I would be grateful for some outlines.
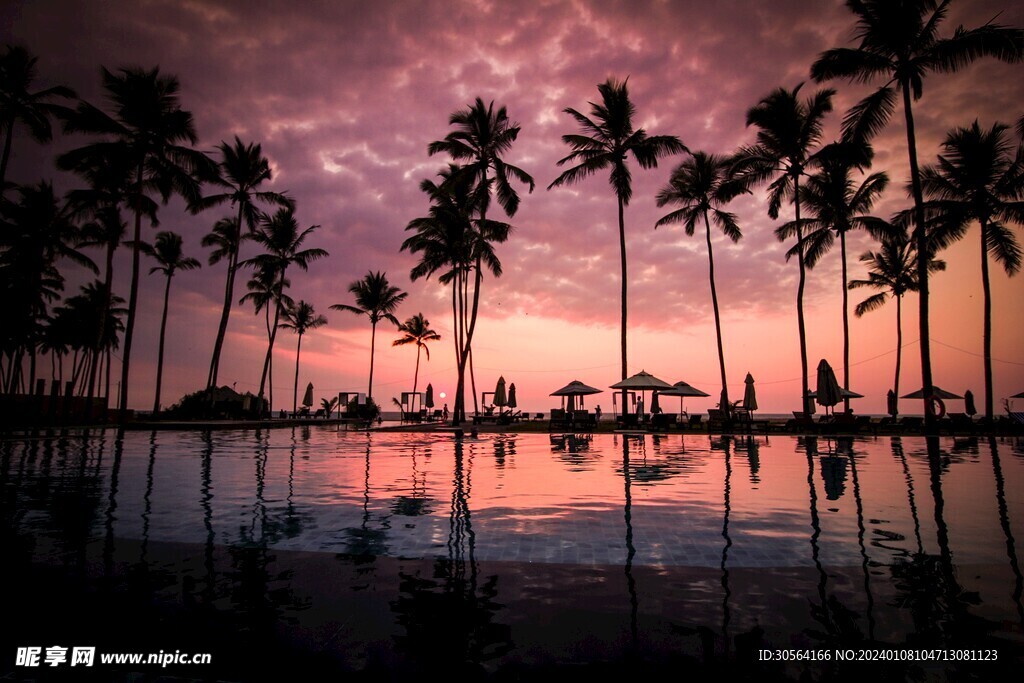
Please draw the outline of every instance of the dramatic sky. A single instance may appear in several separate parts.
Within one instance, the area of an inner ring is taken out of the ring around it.
[[[290,274],[293,298],[311,301],[331,322],[303,338],[301,387],[312,380],[318,397],[366,388],[370,341],[368,320],[327,306],[352,302],[348,284],[377,269],[409,294],[398,318],[423,312],[443,338],[421,364],[420,381],[452,396],[455,378],[450,298],[436,280],[409,281],[415,257],[399,251],[409,220],[428,212],[419,181],[433,177],[448,159],[427,156],[427,144],[449,133],[448,117],[478,97],[505,107],[522,132],[506,159],[534,175],[536,191],[523,195],[512,238],[498,249],[505,275],[485,280],[475,352],[478,391],[492,390],[499,374],[517,385],[521,406],[539,412],[556,404],[547,394],[574,378],[603,389],[619,379],[619,255],[615,201],[605,174],[573,187],[546,191],[567,151],[559,136],[576,130],[564,107],[587,111],[606,78],[627,78],[637,123],[651,134],[675,134],[691,149],[726,154],[755,136],[745,125],[745,111],[774,88],[809,81],[809,65],[822,50],[852,43],[853,18],[841,3],[811,0],[635,2],[224,2],[135,0],[120,2],[6,2],[0,10],[1,42],[22,44],[39,56],[39,87],[64,83],[101,108],[100,67],[153,66],[180,78],[182,105],[194,114],[202,148],[214,155],[221,140],[259,141],[275,172],[269,187],[295,197],[300,224],[321,226],[307,244],[328,249],[331,257]],[[653,200],[681,156],[646,172],[634,166],[634,198],[626,211],[629,301],[629,372],[644,369],[670,382],[684,380],[714,395],[719,380],[704,237],[652,226],[665,212]],[[748,370],[756,378],[761,409],[781,413],[798,407],[800,369],[795,308],[797,269],[775,238],[762,190],[731,204],[745,234],[738,244],[713,236],[730,392],[739,399]],[[958,393],[982,390],[980,241],[976,227],[944,255],[950,268],[933,278],[933,359],[935,383]],[[947,129],[971,123],[1015,122],[1024,110],[1023,68],[984,59],[956,75],[931,76],[915,109],[921,163],[933,162]],[[223,297],[224,263],[176,277],[172,292],[163,403],[203,386]],[[882,412],[896,360],[895,304],[851,322],[851,388],[868,396],[854,405],[859,412]],[[1024,279],[992,269],[996,400],[1024,390],[1024,326],[1020,321]],[[842,377],[841,287],[838,248],[808,274],[809,365],[826,357]],[[231,319],[219,380],[255,392],[267,343],[263,321],[246,306],[236,306]],[[162,289],[158,276],[144,277],[132,373],[131,406],[151,407]],[[394,328],[379,326],[373,394],[383,403],[411,388],[416,352],[410,347],[391,348]],[[898,115],[877,142],[875,170],[887,170],[894,182],[875,213],[885,216],[908,205],[905,131]],[[54,170],[52,158],[86,139],[68,136],[45,147],[16,137],[9,179],[27,183],[50,177],[65,190],[77,181]],[[990,21],[1024,27],[1024,4],[1007,0],[955,2],[943,32]],[[230,208],[190,216],[174,201],[160,211],[161,227],[184,234],[187,252],[206,261],[199,240]],[[296,337],[282,330],[275,351],[274,407],[290,407]],[[903,393],[921,385],[915,296],[904,305]],[[834,82],[838,91],[826,138],[836,137],[841,114],[868,90]],[[851,277],[865,277],[857,256],[873,245],[859,234],[850,240]],[[116,291],[127,297],[129,261],[117,263]],[[688,401],[694,409],[714,405],[705,399]],[[861,289],[851,295],[851,307],[868,293]],[[611,391],[597,400],[610,412]]]

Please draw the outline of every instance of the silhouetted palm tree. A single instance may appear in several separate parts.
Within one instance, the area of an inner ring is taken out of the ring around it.
[[[284,292],[290,285],[290,280],[279,277],[279,273],[273,268],[269,266],[258,266],[255,272],[247,283],[247,292],[239,301],[240,305],[247,302],[252,304],[257,315],[263,311],[265,318],[265,326],[268,337],[268,345],[272,347],[272,340],[276,334],[277,325],[271,315],[272,311],[276,312],[290,307],[295,302]],[[266,406],[272,405],[272,390],[273,386],[272,355],[271,360],[264,365],[264,376],[270,378],[269,399]],[[257,409],[264,413],[262,398]]]
[[[562,135],[562,141],[572,149],[571,153],[557,162],[559,166],[576,164],[560,175],[548,186],[548,190],[558,186],[575,184],[595,173],[606,169],[610,171],[609,179],[617,199],[621,268],[621,379],[627,378],[627,268],[624,211],[632,196],[631,173],[627,165],[627,156],[632,155],[642,169],[656,168],[660,157],[688,151],[676,136],[661,135],[649,137],[644,129],[634,129],[633,119],[636,113],[635,107],[629,98],[626,80],[621,82],[609,78],[606,82],[597,86],[601,97],[601,103],[590,102],[591,112],[589,118],[571,107],[564,110],[580,126],[581,134]],[[623,406],[625,410],[625,391],[623,389]]]
[[[223,240],[218,244],[227,251],[224,255],[228,260],[228,267],[223,308],[213,351],[207,386],[210,390],[216,386],[220,359],[233,300],[235,275],[238,267],[239,247],[242,240],[241,227],[244,223],[250,233],[256,229],[256,224],[263,214],[256,206],[257,202],[284,208],[294,208],[294,203],[282,193],[255,190],[263,182],[271,180],[272,175],[268,159],[262,155],[261,145],[254,143],[245,144],[236,135],[233,146],[223,141],[218,148],[221,152],[220,175],[213,183],[224,188],[225,192],[204,197],[195,204],[198,209],[204,209],[230,202],[231,206],[237,206],[237,217],[233,220],[218,221],[213,230],[221,229]]]
[[[487,106],[479,96],[472,105],[451,115],[448,123],[456,128],[442,140],[433,142],[428,147],[428,154],[446,153],[456,162],[465,162],[460,166],[451,166],[447,183],[462,187],[454,192],[465,192],[470,213],[476,213],[478,219],[476,225],[484,238],[488,223],[487,216],[493,186],[499,204],[509,217],[515,216],[520,198],[511,183],[513,179],[527,185],[530,193],[534,188],[534,179],[523,170],[507,162],[502,158],[510,149],[520,131],[519,125],[510,121],[504,106],[495,111],[493,101]],[[464,417],[464,390],[465,368],[468,359],[472,370],[471,352],[478,312],[483,271],[482,254],[477,252],[473,261],[476,269],[471,309],[468,316],[459,364],[458,384],[456,394],[456,421]],[[492,235],[491,241],[503,242],[508,236],[507,229],[498,240]],[[461,405],[463,412],[461,418],[459,411]]]
[[[922,190],[931,200],[925,205],[929,212],[938,212],[937,219],[945,241],[961,237],[971,223],[977,221],[980,227],[984,330],[985,415],[989,420],[993,419],[993,397],[991,347],[992,325],[988,258],[992,257],[1003,266],[1006,273],[1011,276],[1020,271],[1022,255],[1020,246],[1010,229],[1010,223],[1024,224],[1024,160],[1016,143],[1007,136],[1010,127],[997,122],[988,130],[982,130],[977,119],[969,128],[958,127],[947,133],[937,165],[925,167],[921,172]]]
[[[814,218],[804,219],[802,227],[806,231],[804,239],[804,258],[807,268],[813,268],[839,236],[842,282],[843,358],[843,387],[849,391],[849,325],[848,314],[846,233],[853,229],[864,229],[877,239],[882,240],[890,228],[890,224],[879,218],[867,215],[888,184],[888,176],[883,172],[873,173],[857,183],[852,175],[866,169],[872,152],[865,144],[833,143],[821,149],[816,156],[818,170],[808,178],[801,194],[801,200]],[[798,233],[795,221],[777,228],[776,235],[782,241]],[[844,398],[844,409],[849,410],[849,398]],[[787,257],[794,255],[794,249]]]
[[[4,326],[7,332],[4,349],[8,362],[5,391],[14,391],[15,384],[20,384],[20,368],[25,352],[30,356],[29,383],[33,386],[35,377],[36,345],[41,336],[42,323],[48,316],[48,305],[58,298],[64,287],[64,276],[55,268],[59,260],[67,259],[96,273],[96,265],[79,250],[83,238],[71,207],[55,195],[52,184],[44,180],[36,185],[18,187],[18,201],[3,200],[0,210],[5,224],[0,232],[0,264],[5,299]]]
[[[797,298],[798,327],[801,361],[801,407],[807,412],[809,386],[803,301],[806,275],[805,271],[803,223],[801,219],[801,195],[800,180],[814,160],[813,151],[821,139],[824,116],[832,110],[831,99],[835,92],[830,89],[819,91],[803,101],[799,98],[802,83],[791,90],[777,88],[747,112],[747,125],[758,126],[757,141],[755,145],[743,148],[737,153],[738,166],[751,181],[766,181],[774,177],[769,187],[769,218],[777,219],[783,199],[791,199],[794,205],[799,275]]]
[[[293,330],[298,336],[296,354],[296,360],[295,381],[293,395],[293,415],[297,410],[297,390],[299,378],[299,366],[302,336],[308,331],[319,328],[327,324],[327,320],[325,316],[317,314],[311,304],[300,299],[298,302],[288,307],[285,311],[285,321],[280,323],[280,327]]]
[[[216,165],[204,154],[185,145],[198,143],[191,113],[181,109],[179,101],[180,84],[175,76],[160,76],[158,67],[148,71],[136,68],[122,68],[116,75],[104,68],[102,72],[103,86],[114,111],[113,117],[85,102],[80,103],[65,125],[65,131],[104,135],[105,139],[67,153],[58,158],[58,165],[67,171],[87,167],[94,168],[114,154],[136,160],[126,201],[134,214],[132,273],[122,361],[120,407],[122,419],[128,406],[130,362],[139,285],[141,226],[145,198],[155,191],[165,203],[172,194],[180,194],[191,204],[199,199],[199,178],[208,179],[216,176]]]
[[[283,292],[286,272],[289,266],[294,265],[305,271],[311,262],[329,255],[327,251],[319,248],[302,248],[303,243],[309,235],[321,226],[313,225],[300,232],[292,207],[280,208],[273,216],[265,216],[261,221],[258,229],[253,235],[253,240],[267,251],[248,260],[244,263],[275,274],[279,284],[279,295]],[[270,366],[272,351],[283,305],[279,302],[274,305],[273,323],[270,327],[270,341],[265,361],[258,395],[262,399]]]
[[[674,170],[667,186],[661,189],[657,197],[657,206],[678,205],[682,207],[660,218],[654,227],[675,223],[683,223],[686,235],[693,236],[698,219],[704,222],[709,262],[709,277],[715,323],[722,387],[720,404],[724,411],[730,406],[727,389],[727,380],[718,301],[715,280],[715,270],[709,218],[709,212],[713,217],[715,223],[732,242],[738,242],[742,234],[734,214],[725,211],[721,208],[734,198],[750,191],[742,179],[737,177],[733,171],[731,158],[697,151]]]
[[[348,291],[355,295],[356,305],[336,304],[329,306],[334,310],[341,310],[368,316],[371,323],[371,356],[367,397],[372,398],[372,381],[373,375],[376,325],[383,318],[398,326],[399,322],[393,313],[408,295],[389,283],[384,272],[368,272],[365,277],[350,284]]]
[[[848,284],[848,289],[869,287],[880,291],[864,300],[855,307],[855,315],[859,317],[882,306],[889,297],[896,298],[896,307],[897,350],[893,391],[898,398],[901,362],[902,342],[902,296],[908,292],[915,292],[919,290],[917,268],[916,244],[910,240],[904,230],[892,227],[882,241],[880,250],[866,252],[860,256],[860,261],[869,267],[868,278],[851,280]],[[931,259],[930,271],[944,270],[946,265],[943,261]]]
[[[75,98],[75,92],[65,86],[56,86],[34,92],[30,91],[36,76],[36,63],[38,58],[31,55],[24,47],[8,45],[0,58],[0,130],[4,137],[2,156],[0,156],[0,199],[6,189],[6,173],[11,151],[14,125],[19,123],[25,126],[33,138],[40,143],[50,142],[52,136],[51,117],[64,115],[70,111],[67,107],[51,102],[55,98]]]
[[[924,77],[931,72],[955,72],[982,56],[991,56],[1007,62],[1017,62],[1024,58],[1024,31],[991,23],[972,29],[958,27],[951,38],[939,38],[938,30],[947,13],[951,0],[847,0],[847,6],[856,18],[855,36],[859,43],[856,48],[835,48],[822,53],[811,67],[812,77],[817,81],[841,78],[860,83],[867,83],[880,78],[886,82],[849,111],[843,122],[844,137],[853,140],[867,140],[884,128],[895,109],[898,92],[902,95],[914,205],[915,233],[918,254],[923,257],[929,250],[923,205],[924,201],[918,164],[912,101],[922,98]],[[923,259],[918,264],[920,342],[926,423],[933,428],[934,415],[927,407],[933,385],[930,356],[928,262]]]
[[[185,256],[182,247],[182,237],[174,232],[162,231],[157,234],[154,245],[142,244],[143,251],[156,260],[158,264],[150,269],[150,274],[159,272],[166,276],[166,280],[158,350],[158,360],[154,404],[153,411],[154,415],[159,414],[165,342],[165,336],[171,281],[176,272],[196,269],[201,267],[200,262],[194,258]]]
[[[418,385],[418,372],[421,350],[425,353],[429,362],[429,349],[426,342],[440,340],[441,336],[429,327],[430,323],[421,313],[417,313],[398,326],[398,330],[404,336],[393,341],[393,346],[415,344],[417,351],[416,368],[415,366],[413,393],[416,393]]]

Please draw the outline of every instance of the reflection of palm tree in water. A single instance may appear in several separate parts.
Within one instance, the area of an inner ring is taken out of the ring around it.
[[[631,642],[634,649],[638,646],[638,627],[637,623],[638,611],[638,596],[636,582],[632,572],[632,565],[636,552],[633,542],[632,509],[631,486],[632,486],[629,447],[630,439],[623,436],[622,440],[623,454],[624,504],[625,539],[627,554],[624,568],[630,600],[631,608],[630,624]],[[641,436],[637,442],[642,453],[645,445],[645,439]]]
[[[140,552],[140,566],[144,568],[148,565],[146,562],[147,558],[149,535],[150,519],[152,511],[152,495],[154,484],[155,457],[157,449],[156,430],[151,431],[150,439],[149,458],[148,462],[146,480],[146,488],[144,496],[144,509],[142,515],[142,542]]]
[[[116,520],[118,482],[123,450],[124,429],[118,429],[114,444],[114,453],[110,476],[110,484],[107,509],[105,516],[105,540],[103,553],[104,563],[104,576],[109,577],[113,576],[114,564],[113,560],[114,548],[114,524]]]
[[[873,641],[875,625],[874,616],[874,601],[870,581],[870,560],[865,545],[866,527],[864,521],[864,509],[859,482],[856,459],[856,454],[853,448],[853,442],[852,438],[847,442],[839,441],[840,447],[844,449],[849,460],[853,485],[854,496],[857,514],[858,534],[858,540],[862,561],[862,567],[864,578],[864,585],[867,602],[868,638]]]
[[[1015,578],[1014,590],[1012,596],[1018,612],[1018,617],[1024,627],[1024,605],[1022,605],[1022,593],[1024,593],[1024,582],[1015,547],[1015,543],[1010,524],[1005,493],[1005,483],[995,437],[989,437],[989,445],[991,453],[994,478],[995,480],[1000,523],[1006,539],[1007,554],[1012,572]]]
[[[206,585],[204,591],[204,597],[208,605],[212,602],[215,594],[215,585],[214,546],[215,536],[212,521],[213,510],[212,505],[212,457],[214,445],[212,431],[203,431],[201,436],[204,446],[202,451],[200,499],[200,505],[203,511],[203,521],[206,532],[206,541],[204,545],[204,567],[206,574]]]
[[[891,447],[893,455],[900,461],[904,474],[904,478],[907,486],[909,507],[912,517],[916,542],[916,552],[918,555],[923,554],[923,547],[920,522],[916,505],[914,483],[903,448],[902,441],[899,437],[891,437]]]
[[[731,508],[731,477],[732,473],[731,456],[731,439],[723,438],[722,443],[725,462],[724,495],[723,507],[724,509],[722,535],[725,541],[722,552],[722,557],[720,566],[722,573],[721,581],[723,589],[723,614],[722,635],[726,655],[728,655],[730,642],[728,630],[731,615],[729,607],[729,600],[731,593],[729,582],[729,572],[727,566],[728,552],[732,545],[732,541],[729,532],[729,520]]]

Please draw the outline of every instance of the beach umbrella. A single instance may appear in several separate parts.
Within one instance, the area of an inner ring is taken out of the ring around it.
[[[652,395],[652,399],[650,409],[652,413],[658,413],[660,410],[659,395],[659,391],[654,391]]]
[[[500,408],[505,406],[507,403],[506,386],[506,382],[503,376],[500,376],[497,382],[493,400],[494,404]]]
[[[671,389],[672,385],[642,370],[642,371],[632,376],[610,386],[610,388],[617,389],[635,390],[641,392],[641,402],[643,399],[643,392],[647,390],[654,390]]]
[[[933,385],[932,395],[941,399],[962,399],[963,397],[944,390],[937,386]],[[923,388],[916,391],[900,397],[904,399],[921,399],[925,398]]]
[[[748,372],[745,379],[745,388],[743,402],[743,408],[749,411],[755,411],[758,407],[756,399],[756,393],[754,383],[755,381],[751,374]]]
[[[1024,392],[1020,392],[1022,393],[1019,393],[1010,397],[1015,399],[1018,398],[1024,398]]]
[[[308,407],[312,406],[313,402],[313,385],[311,382],[307,385],[302,402],[302,405]]]
[[[896,416],[898,411],[897,404],[897,399],[896,395],[892,389],[890,389],[887,394],[887,413],[891,416]]]
[[[841,389],[837,381],[833,370],[829,364],[824,358],[818,363],[817,374],[816,402],[826,408],[833,407],[842,399]]]
[[[670,389],[661,390],[662,396],[676,396],[680,397],[680,413],[683,413],[683,402],[686,397],[707,397],[710,395],[696,388],[683,381],[679,381],[672,385]]]
[[[574,397],[579,396],[590,395],[600,393],[604,391],[585,384],[578,380],[573,380],[572,382],[550,394],[552,396],[568,397],[569,401],[567,410],[573,410],[575,405]]]
[[[425,399],[424,403],[425,407],[430,408],[434,408],[434,400],[432,384],[428,383],[425,394]]]
[[[973,393],[969,390],[967,390],[964,395],[965,407],[965,413],[970,416],[974,416],[977,412]]]
[[[517,404],[516,387],[514,383],[512,383],[509,388],[507,404],[509,408],[516,408]]]

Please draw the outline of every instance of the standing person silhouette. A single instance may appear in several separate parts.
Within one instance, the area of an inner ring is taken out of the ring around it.
[[[447,403],[445,403],[443,407],[443,421],[447,422],[449,418],[449,409]]]

